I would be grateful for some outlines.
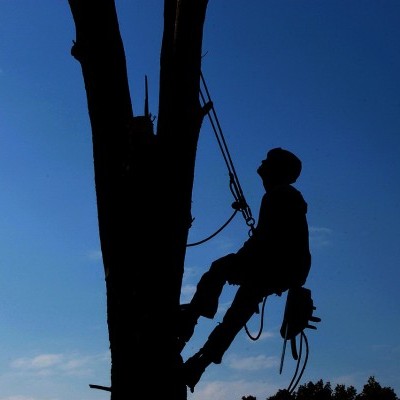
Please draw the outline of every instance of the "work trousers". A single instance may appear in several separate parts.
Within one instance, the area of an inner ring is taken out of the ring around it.
[[[212,331],[202,349],[200,351],[213,362],[217,364],[221,363],[223,355],[229,347],[238,333],[246,324],[254,313],[258,312],[259,308],[259,303],[263,302],[264,297],[274,293],[281,294],[284,290],[269,288],[250,281],[248,278],[245,270],[246,266],[237,264],[238,259],[235,254],[230,254],[213,262],[210,268],[202,277],[199,282],[191,304],[196,313],[207,318],[213,318],[217,311],[219,298],[226,283],[234,284],[239,286],[233,301],[225,314],[221,323]]]

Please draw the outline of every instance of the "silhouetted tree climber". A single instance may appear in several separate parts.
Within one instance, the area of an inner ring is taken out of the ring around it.
[[[237,334],[242,329],[253,314],[258,311],[259,303],[267,296],[274,294],[280,295],[290,288],[304,285],[311,266],[311,255],[309,249],[309,238],[307,218],[307,205],[301,193],[291,185],[295,182],[301,173],[302,165],[298,157],[291,152],[280,148],[274,148],[269,151],[257,171],[262,180],[265,191],[261,203],[258,222],[251,236],[237,252],[229,254],[212,262],[210,269],[201,277],[191,303],[181,305],[179,331],[179,345],[183,348],[185,344],[192,336],[199,317],[213,318],[217,311],[219,297],[225,284],[239,285],[237,292],[221,323],[213,330],[203,347],[183,364],[183,374],[186,384],[192,392],[208,365],[212,363],[220,364],[223,356]]]

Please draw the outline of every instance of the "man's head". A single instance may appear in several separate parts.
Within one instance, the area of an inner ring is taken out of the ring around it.
[[[263,180],[264,184],[268,186],[284,184],[290,184],[295,182],[301,173],[302,165],[299,158],[289,151],[281,148],[275,148],[268,151],[266,159],[262,161],[261,165],[257,170],[258,173]]]

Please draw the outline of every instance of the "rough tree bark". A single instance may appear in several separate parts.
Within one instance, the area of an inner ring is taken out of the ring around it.
[[[71,53],[80,62],[87,96],[88,108],[92,131],[95,180],[100,238],[105,274],[107,297],[107,317],[111,356],[111,400],[135,398],[186,400],[186,388],[181,379],[180,370],[182,360],[176,348],[175,328],[182,280],[187,238],[191,222],[191,202],[197,142],[204,115],[199,103],[199,85],[201,62],[202,34],[208,0],[164,0],[164,28],[160,64],[159,106],[156,133],[149,117],[134,115],[129,91],[125,55],[114,0],[68,0],[76,28],[76,36]]]

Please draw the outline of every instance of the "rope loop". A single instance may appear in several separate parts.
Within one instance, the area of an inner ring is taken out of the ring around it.
[[[240,211],[247,225],[250,229],[248,234],[251,236],[254,230],[255,220],[252,215],[250,207],[247,203],[237,175],[224,137],[212,100],[202,72],[200,72],[200,90],[199,94],[202,108],[208,116],[216,138],[223,157],[228,170],[229,178],[229,184],[230,190],[235,200],[232,204],[232,208],[235,210],[232,216],[216,232],[204,239],[186,246],[189,247],[201,244],[211,239],[224,229],[232,220],[238,211]]]

